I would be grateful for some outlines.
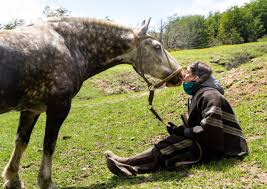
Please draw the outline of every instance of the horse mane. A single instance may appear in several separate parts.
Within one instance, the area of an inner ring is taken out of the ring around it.
[[[90,24],[97,25],[102,25],[119,29],[126,30],[132,30],[131,28],[124,25],[122,25],[111,20],[101,19],[92,18],[84,17],[51,17],[46,20],[46,21],[51,23],[53,22],[57,22],[57,23],[61,22],[74,23],[74,24],[77,23],[77,24],[80,23],[86,25],[92,25]]]

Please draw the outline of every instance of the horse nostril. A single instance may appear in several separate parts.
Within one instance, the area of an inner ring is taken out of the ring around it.
[[[184,77],[184,75],[183,74],[179,74],[178,78],[182,81]]]
[[[182,78],[181,80],[180,75],[178,75],[174,77],[167,82],[168,83],[172,85],[178,86],[181,85],[182,81]]]

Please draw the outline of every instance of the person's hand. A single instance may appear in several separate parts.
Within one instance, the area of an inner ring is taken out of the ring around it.
[[[174,128],[169,125],[166,126],[167,131],[170,135],[174,134]]]
[[[184,125],[177,126],[171,122],[168,122],[167,129],[167,130],[170,135],[175,134],[175,135],[184,136],[184,129],[185,129]]]
[[[167,131],[170,135],[174,134],[174,129],[178,127],[177,126],[171,122],[168,122],[168,125],[166,127]]]
[[[180,125],[180,126],[174,129],[174,134],[180,136],[184,136],[184,132],[185,128],[184,125]]]

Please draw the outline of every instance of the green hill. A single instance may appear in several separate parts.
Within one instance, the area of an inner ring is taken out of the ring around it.
[[[61,129],[56,150],[53,167],[54,182],[61,188],[97,189],[102,188],[188,188],[266,188],[267,178],[267,74],[267,42],[259,42],[232,46],[223,46],[206,49],[171,52],[173,56],[184,66],[194,61],[201,61],[206,62],[213,67],[215,77],[219,78],[226,91],[225,96],[232,104],[249,143],[250,153],[243,161],[231,159],[225,159],[219,162],[212,162],[207,165],[196,166],[189,168],[182,168],[173,172],[164,172],[153,174],[142,175],[129,179],[123,179],[112,175],[107,169],[103,152],[107,150],[113,150],[117,155],[127,156],[140,152],[149,147],[156,141],[167,135],[165,128],[153,116],[147,108],[147,100],[148,94],[145,84],[129,65],[121,65],[101,73],[86,82],[81,90],[74,100],[70,114]],[[26,188],[37,188],[36,179],[41,159],[41,153],[45,122],[45,115],[42,115],[34,129],[29,146],[22,161],[20,171],[22,180],[26,183]],[[180,123],[179,115],[186,110],[187,97],[182,91],[181,87],[175,88],[163,88],[157,91],[154,103],[155,107],[165,119]],[[7,162],[12,151],[18,120],[18,112],[12,112],[0,115],[0,167],[4,167]]]

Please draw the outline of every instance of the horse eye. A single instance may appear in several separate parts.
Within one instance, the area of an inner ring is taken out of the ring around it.
[[[156,49],[161,49],[161,45],[158,44],[153,47]]]

